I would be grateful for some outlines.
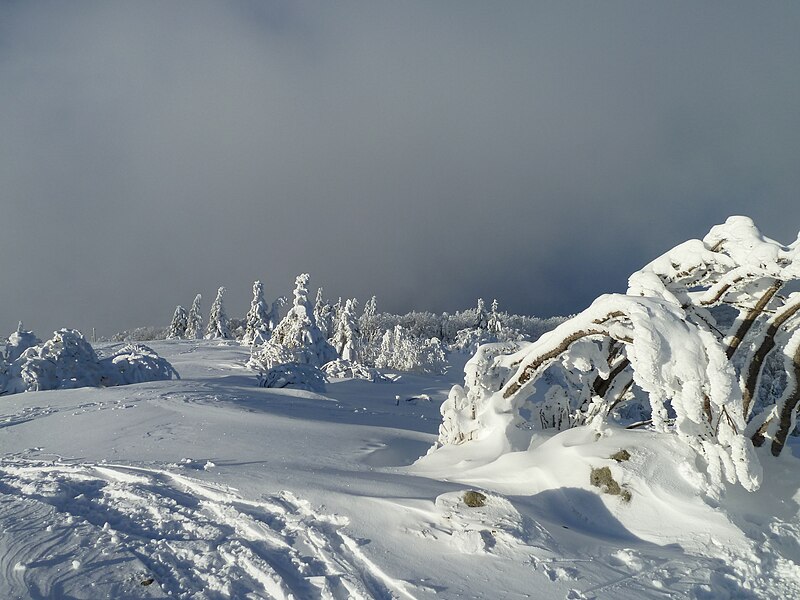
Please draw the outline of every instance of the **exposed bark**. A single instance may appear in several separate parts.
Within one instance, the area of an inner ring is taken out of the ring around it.
[[[626,369],[630,364],[628,357],[623,357],[611,371],[605,380],[598,376],[593,384],[594,393],[604,399],[616,377]]]
[[[577,341],[586,337],[597,335],[607,335],[607,330],[599,328],[597,329],[587,329],[574,332],[563,339],[560,344],[551,350],[540,355],[532,362],[525,366],[514,382],[507,387],[503,394],[503,398],[508,399],[521,389],[531,378],[541,366],[555,359],[568,350],[571,345]]]
[[[716,305],[729,290],[737,283],[743,280],[745,276],[738,276],[731,281],[727,283],[720,287],[712,298],[700,301],[701,306],[711,306]]]
[[[779,418],[778,427],[772,441],[771,452],[776,457],[780,455],[785,443],[794,423],[793,414],[800,403],[800,346],[798,346],[793,357],[794,381],[794,388],[791,393],[787,395],[782,407],[780,408],[778,416]]]
[[[726,351],[726,356],[730,359],[746,335],[754,324],[757,318],[761,315],[768,304],[783,285],[784,281],[774,280],[772,284],[759,299],[755,305],[750,309],[732,338]]]
[[[611,403],[607,409],[606,414],[610,414],[613,410],[624,398],[632,386],[634,381],[632,377],[624,386],[617,395],[615,399]]]
[[[764,338],[754,354],[748,368],[747,374],[743,391],[743,415],[746,421],[749,416],[755,396],[758,380],[765,358],[775,348],[775,338],[781,326],[792,316],[800,310],[800,303],[798,303],[778,314],[772,319],[767,328]]]

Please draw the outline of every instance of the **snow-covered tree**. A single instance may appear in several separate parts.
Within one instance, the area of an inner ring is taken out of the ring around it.
[[[78,330],[62,329],[55,332],[51,339],[26,349],[14,360],[8,364],[2,378],[5,382],[1,393],[13,393],[85,387],[112,386],[178,377],[170,363],[145,346],[139,345],[128,345],[107,358],[100,359],[84,336]]]
[[[313,312],[316,323],[323,335],[326,339],[332,337],[334,328],[333,321],[333,310],[330,304],[324,300],[322,286],[317,291]]]
[[[5,348],[4,356],[6,361],[10,363],[16,360],[24,351],[41,343],[41,341],[30,331],[25,330],[22,322],[19,322],[17,330],[9,336]]]
[[[211,308],[208,324],[206,328],[205,339],[231,339],[231,335],[229,327],[228,320],[224,307],[223,298],[225,291],[225,287],[219,287],[216,298]]]
[[[319,367],[337,357],[335,350],[324,337],[315,322],[312,308],[308,299],[307,287],[309,278],[309,274],[301,274],[296,279],[293,307],[275,329],[267,342],[252,352],[250,366],[262,371],[272,368],[276,357],[283,359],[291,355],[291,362]]]
[[[275,329],[280,321],[280,313],[282,308],[288,303],[288,299],[284,296],[280,296],[273,301],[271,305],[267,320],[268,326],[270,333]]]
[[[488,316],[483,298],[478,298],[476,311],[476,315],[475,320],[473,324],[473,328],[477,329],[484,330],[488,329]]]
[[[348,299],[345,303],[335,327],[335,331],[331,342],[339,356],[345,360],[353,362],[358,362],[359,358],[359,338],[356,323],[356,318],[353,312],[353,301]]]
[[[259,345],[265,342],[270,336],[270,311],[268,308],[264,297],[263,286],[260,281],[255,281],[253,287],[253,296],[250,309],[246,317],[246,328],[241,342],[246,345]]]
[[[151,381],[168,380],[174,377],[180,379],[178,373],[166,359],[160,357],[157,353],[147,346],[142,344],[128,344],[115,352],[110,356],[99,361],[103,372],[103,385],[126,385]]]
[[[770,440],[772,454],[779,455],[793,427],[800,394],[796,376],[800,375],[800,293],[780,294],[789,282],[800,280],[800,240],[786,247],[762,235],[747,217],[731,217],[725,224],[714,227],[703,240],[691,240],[677,246],[631,276],[627,293],[601,296],[586,310],[517,352],[494,357],[481,366],[484,376],[503,385],[485,394],[474,394],[475,402],[464,402],[472,390],[455,388],[443,411],[444,423],[439,442],[443,444],[501,438],[525,445],[518,431],[531,428],[531,418],[538,418],[541,426],[561,427],[584,423],[589,419],[608,419],[629,399],[642,395],[649,404],[651,426],[659,432],[673,432],[701,455],[712,489],[718,492],[722,481],[739,482],[749,490],[760,484],[760,467],[752,448]],[[535,389],[545,384],[543,397]],[[542,407],[531,411],[531,401]]]
[[[409,335],[402,326],[398,325],[393,329],[385,332],[381,342],[380,351],[376,360],[376,366],[380,368],[408,372],[441,373],[446,365],[444,350],[439,338],[422,339]]]
[[[326,376],[323,371],[312,365],[293,362],[291,363],[279,364],[262,373],[259,379],[259,387],[274,388],[288,388],[301,389],[319,393],[325,393]]]
[[[167,339],[182,339],[186,336],[186,332],[188,324],[188,314],[182,305],[178,305],[175,310],[167,335]]]
[[[491,313],[489,314],[487,326],[488,331],[495,337],[499,337],[502,332],[502,323],[498,309],[499,305],[497,299],[494,299],[491,306]]]
[[[185,339],[202,339],[202,319],[201,304],[202,296],[198,293],[194,299],[192,305],[188,314],[187,323],[185,331]]]

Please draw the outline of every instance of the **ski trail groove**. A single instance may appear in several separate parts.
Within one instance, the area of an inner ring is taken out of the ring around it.
[[[237,598],[316,599],[333,600],[414,598],[406,584],[387,575],[360,550],[358,543],[340,530],[349,523],[345,518],[316,512],[309,503],[286,491],[254,501],[242,498],[233,490],[163,470],[121,465],[70,464],[13,459],[0,461],[0,497],[5,535],[0,543],[0,574],[11,590],[2,590],[4,598],[68,595],[75,598],[110,597],[141,597],[199,599]]]

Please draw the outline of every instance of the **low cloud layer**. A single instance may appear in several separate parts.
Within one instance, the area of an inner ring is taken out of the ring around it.
[[[677,242],[700,235],[730,214],[749,214],[769,237],[792,242],[800,228],[800,138],[800,7],[795,3],[529,3],[179,2],[0,2],[0,328],[9,332],[20,318],[44,336],[55,327],[72,326],[107,334],[139,325],[167,323],[176,303],[187,305],[201,291],[209,308],[216,287],[225,284],[230,315],[246,313],[252,279],[263,279],[267,296],[289,294],[295,274],[307,271],[331,295],[377,296],[382,310],[455,310],[471,306],[477,296],[494,297],[508,310],[545,315],[579,311],[601,292],[624,290],[627,274]]]

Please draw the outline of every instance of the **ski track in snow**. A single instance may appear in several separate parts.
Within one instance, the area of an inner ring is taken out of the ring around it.
[[[223,598],[367,599],[414,598],[407,583],[390,578],[362,552],[359,542],[342,532],[347,518],[317,512],[305,501],[286,491],[256,501],[246,500],[231,489],[162,470],[120,465],[74,464],[8,459],[0,461],[0,524],[5,532],[0,543],[0,578],[10,589],[0,591],[2,598],[37,598],[66,596],[77,598],[113,597],[210,599]]]

